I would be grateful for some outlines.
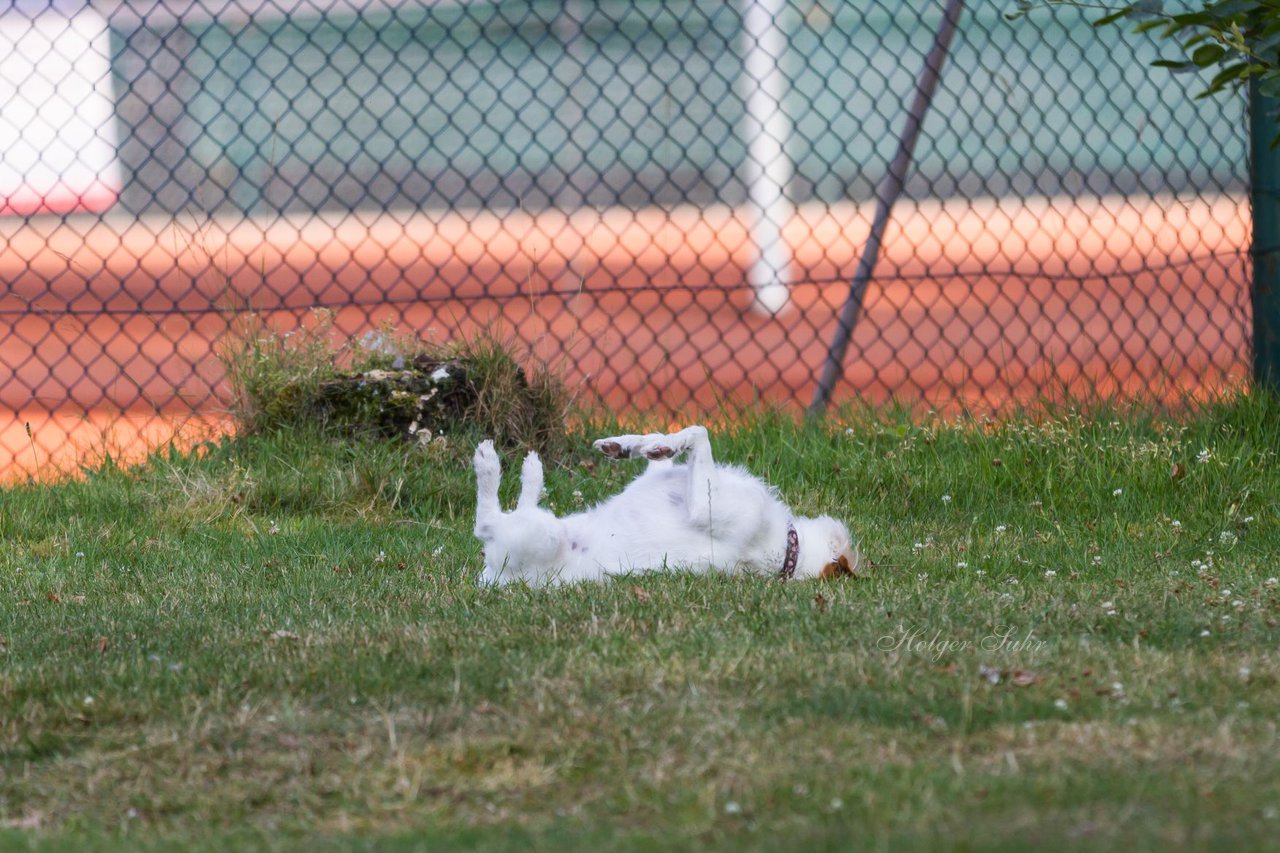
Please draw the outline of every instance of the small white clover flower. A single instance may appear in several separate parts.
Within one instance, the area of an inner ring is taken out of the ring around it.
[[[1181,522],[1175,519],[1171,521],[1171,527],[1176,531],[1181,530],[1182,526]]]
[[[374,563],[384,563],[387,558],[386,552],[380,550],[374,559]]]
[[[1100,605],[1105,614],[1109,616],[1117,615],[1117,610],[1113,601],[1105,601]]]
[[[1055,699],[1054,706],[1059,710],[1067,710],[1069,706],[1066,700],[1062,698]]]
[[[1005,533],[1007,529],[1006,525],[1001,524],[995,527],[995,531],[997,534],[1001,534]]]
[[[1212,458],[1212,454],[1210,450],[1204,447],[1199,453],[1197,457],[1197,462],[1201,464],[1207,463]]]
[[[1118,497],[1123,494],[1123,490],[1121,488],[1117,488],[1113,490],[1112,495],[1114,497]]]
[[[919,573],[917,576],[918,581],[926,581],[929,577],[928,573]]]
[[[268,529],[268,535],[276,535],[280,533],[280,528],[274,520],[272,520]]]
[[[1055,578],[1057,574],[1055,570],[1046,570],[1044,573],[1044,578],[1051,579]]]
[[[1230,531],[1222,531],[1219,536],[1219,543],[1228,547],[1237,543],[1238,539],[1237,535]]]
[[[742,809],[739,803],[735,801],[727,801],[724,806],[724,811],[726,814],[735,815],[741,814]]]
[[[1203,638],[1211,636],[1211,630],[1207,629],[1202,629],[1199,636]]]
[[[1238,675],[1240,679],[1245,681],[1249,680],[1251,673],[1251,669],[1247,666],[1241,666],[1238,670]]]
[[[91,696],[85,696],[83,700],[83,705],[88,706],[93,705],[95,700],[94,697],[90,695]]]
[[[833,798],[830,802],[830,808],[835,811],[840,811],[843,807],[843,803],[842,799],[837,797],[838,798]]]
[[[968,563],[964,561],[959,561],[955,564],[957,569],[965,569],[968,567]]]
[[[949,504],[952,500],[952,496],[948,494],[944,494],[941,498],[942,502]]]
[[[1280,585],[1280,580],[1276,577],[1270,577],[1264,582],[1264,586],[1269,589],[1273,589]]]
[[[1103,561],[1102,557],[1100,555],[1096,555],[1092,558],[1091,562],[1093,566],[1101,566]]]

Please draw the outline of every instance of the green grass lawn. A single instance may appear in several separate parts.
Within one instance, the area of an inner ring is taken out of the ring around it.
[[[554,589],[478,590],[469,437],[418,447],[268,435],[161,458],[128,473],[106,466],[77,481],[0,490],[0,848],[115,849],[562,847],[792,849],[1174,847],[1256,849],[1280,840],[1280,559],[1280,403],[1244,397],[1173,418],[1132,411],[978,422],[883,414],[810,427],[767,415],[713,433],[717,456],[765,475],[799,513],[831,512],[848,520],[877,567],[861,580],[827,584],[673,574]],[[564,513],[617,491],[643,464],[592,458],[588,431],[571,437],[572,456],[548,460],[549,503]]]

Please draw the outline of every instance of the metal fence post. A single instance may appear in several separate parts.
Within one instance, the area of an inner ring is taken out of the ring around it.
[[[854,273],[846,301],[838,317],[838,324],[833,334],[826,361],[807,412],[809,416],[820,416],[826,411],[837,383],[844,373],[843,361],[858,319],[866,289],[878,259],[882,241],[894,205],[905,185],[906,173],[911,164],[915,145],[959,21],[964,9],[964,0],[945,0],[942,17],[932,45],[926,56],[898,143],[897,152],[886,174],[877,187],[875,212],[858,266]]]
[[[1275,391],[1280,390],[1280,148],[1272,143],[1280,137],[1280,124],[1277,120],[1280,100],[1262,95],[1257,78],[1251,80],[1249,94],[1250,128],[1250,177],[1252,217],[1252,250],[1253,376],[1255,385]]]

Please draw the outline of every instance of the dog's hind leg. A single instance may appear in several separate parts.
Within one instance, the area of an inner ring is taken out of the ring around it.
[[[517,504],[517,509],[531,509],[537,507],[544,487],[544,473],[542,464],[537,452],[531,452],[526,455],[522,466],[521,491]]]
[[[477,506],[474,532],[477,537],[486,542],[493,538],[500,519],[501,512],[498,493],[501,476],[501,463],[491,440],[485,440],[478,445],[474,454],[473,461],[477,485]]]
[[[553,581],[562,565],[557,562],[563,539],[563,526],[559,519],[537,505],[543,486],[543,468],[538,456],[532,453],[527,456],[522,467],[522,488],[515,511],[503,514],[499,502],[501,463],[492,442],[485,440],[476,449],[473,460],[477,484],[477,507],[474,533],[484,546],[485,569],[479,581],[483,584],[499,584],[521,579],[534,583]]]

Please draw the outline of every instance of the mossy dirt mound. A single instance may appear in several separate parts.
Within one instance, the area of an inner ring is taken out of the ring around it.
[[[467,432],[492,438],[503,446],[553,451],[562,446],[572,401],[564,383],[556,373],[534,359],[520,344],[489,332],[443,344],[429,344],[385,330],[367,333],[357,340],[340,341],[333,331],[331,314],[317,313],[311,323],[283,333],[266,327],[255,319],[246,320],[220,355],[232,386],[232,410],[245,433],[279,429],[318,428],[338,435],[428,442],[441,436]]]
[[[350,431],[423,441],[457,427],[476,406],[480,392],[470,379],[471,371],[463,361],[456,359],[438,359],[421,355],[399,369],[376,368],[339,374],[321,382],[311,406],[316,417],[326,424]]]

